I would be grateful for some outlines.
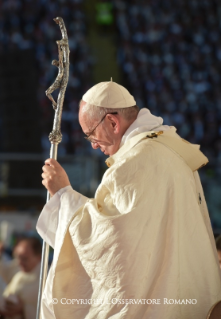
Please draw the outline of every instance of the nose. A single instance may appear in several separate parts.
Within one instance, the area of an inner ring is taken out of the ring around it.
[[[95,149],[99,148],[99,146],[97,142],[91,142],[91,145],[93,149]]]

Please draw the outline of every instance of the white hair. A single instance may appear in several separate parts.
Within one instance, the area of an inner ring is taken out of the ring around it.
[[[130,121],[135,120],[139,111],[139,107],[135,105],[131,107],[125,108],[109,108],[99,107],[94,105],[88,104],[90,103],[85,103],[82,107],[81,112],[83,113],[87,113],[89,120],[98,120],[100,119],[108,113],[112,113],[116,112],[128,121]],[[79,106],[81,105],[82,101],[82,99],[79,104]]]

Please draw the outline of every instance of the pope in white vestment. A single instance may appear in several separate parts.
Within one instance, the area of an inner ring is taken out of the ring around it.
[[[182,140],[176,133],[175,128],[162,125],[162,119],[154,116],[146,109],[142,109],[135,120],[124,133],[119,150],[106,160],[108,167],[93,199],[89,199],[73,190],[70,185],[60,189],[45,206],[39,218],[37,229],[42,238],[55,249],[53,263],[48,276],[42,302],[42,319],[62,318],[73,319],[204,319],[213,304],[221,299],[221,280],[214,240],[206,204],[197,169],[206,164],[207,160],[197,147]]]

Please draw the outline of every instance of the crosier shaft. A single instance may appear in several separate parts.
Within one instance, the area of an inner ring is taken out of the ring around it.
[[[53,108],[55,109],[55,112],[52,132],[49,135],[49,140],[51,143],[50,158],[57,160],[57,156],[58,144],[62,141],[61,126],[61,120],[64,100],[66,88],[68,83],[69,73],[69,49],[67,33],[64,23],[63,18],[58,17],[53,20],[59,25],[61,32],[62,36],[61,40],[57,41],[58,48],[58,52],[59,60],[57,61],[53,60],[52,64],[58,66],[58,74],[53,84],[49,88],[46,92],[47,97],[52,101]],[[42,253],[41,268],[40,272],[39,287],[38,299],[36,319],[41,319],[41,302],[44,289],[46,281],[48,270],[49,246],[45,241],[43,242]],[[55,102],[51,94],[57,89],[59,89],[59,92],[57,102]],[[47,191],[47,203],[50,199],[50,195]]]

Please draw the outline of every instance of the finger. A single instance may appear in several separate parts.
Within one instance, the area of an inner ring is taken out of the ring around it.
[[[45,187],[46,188],[48,189],[50,186],[49,185],[50,181],[47,177],[46,179],[44,179],[43,178],[42,183]]]
[[[45,164],[50,166],[53,167],[57,166],[58,162],[54,159],[50,158],[46,160],[45,163]]]
[[[50,175],[46,174],[43,178],[44,181],[48,183],[53,184],[54,183],[54,179],[52,175]]]
[[[50,181],[48,180],[42,180],[42,182],[43,186],[47,189],[51,196],[55,195],[54,194],[54,192],[52,192],[50,185]]]
[[[51,176],[46,173],[42,173],[41,175],[43,179],[50,178],[50,177]]]
[[[42,168],[43,171],[46,172],[50,172],[55,168],[53,167],[48,165],[44,165]]]
[[[45,179],[44,178],[42,181],[42,184],[46,187],[45,183],[46,184]]]

